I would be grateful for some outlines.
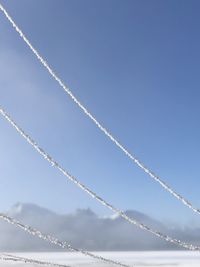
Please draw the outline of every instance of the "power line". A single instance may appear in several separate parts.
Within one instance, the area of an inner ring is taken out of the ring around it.
[[[194,212],[199,214],[200,216],[200,209],[196,208],[193,204],[177,192],[157,175],[142,163],[136,156],[132,154],[102,125],[96,118],[75,96],[72,92],[58,76],[50,66],[47,62],[33,46],[31,43],[22,31],[17,25],[2,4],[0,4],[0,9],[6,17],[13,27],[24,41],[33,53],[50,74],[58,83],[70,97],[75,103],[92,121],[113,143],[121,150],[125,153],[127,157],[146,173],[153,179],[160,184],[163,188],[180,201],[186,206],[193,210]]]
[[[71,266],[60,264],[59,264],[48,262],[32,259],[23,257],[21,257],[9,254],[1,254],[0,256],[0,260],[5,261],[17,262],[30,263],[36,265],[44,266],[57,267],[69,267]]]
[[[5,221],[10,224],[14,225],[31,235],[36,236],[50,243],[60,247],[63,249],[68,249],[74,252],[78,252],[86,256],[89,256],[93,258],[110,264],[114,264],[123,267],[132,267],[129,265],[127,265],[120,262],[109,259],[103,257],[92,253],[85,250],[76,248],[65,242],[61,241],[54,237],[50,235],[45,234],[38,230],[28,225],[26,225],[5,214],[1,213],[0,214],[0,219]]]
[[[128,216],[123,212],[120,210],[116,208],[94,192],[85,185],[79,181],[76,177],[72,176],[69,172],[59,165],[59,163],[57,162],[46,152],[27,134],[24,131],[24,130],[19,127],[16,123],[6,112],[6,111],[1,108],[0,109],[0,113],[15,129],[37,152],[53,166],[59,170],[62,174],[74,183],[80,188],[103,205],[105,206],[121,217],[127,221],[131,224],[135,225],[143,230],[145,230],[160,238],[172,243],[191,250],[200,250],[200,247],[198,247],[194,245],[186,243],[155,230],[148,226]]]

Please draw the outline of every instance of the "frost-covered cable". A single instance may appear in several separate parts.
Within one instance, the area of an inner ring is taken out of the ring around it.
[[[93,258],[110,264],[114,264],[123,267],[132,267],[129,265],[127,265],[120,262],[109,259],[103,257],[92,253],[85,250],[76,248],[70,245],[69,243],[61,241],[54,237],[50,235],[45,234],[38,230],[28,225],[26,225],[7,215],[2,213],[0,213],[0,219],[5,221],[20,228],[31,235],[36,236],[50,243],[60,247],[64,249],[67,249],[76,252],[78,252],[86,256],[89,256]]]
[[[0,255],[0,260],[4,261],[19,262],[28,263],[36,265],[44,266],[55,267],[70,267],[69,265],[59,264],[43,261],[38,260],[34,259],[32,259],[24,257],[17,256],[9,254],[4,254],[4,253]]]
[[[200,215],[200,209],[196,208],[193,204],[181,195],[178,193],[169,185],[157,175],[142,163],[135,155],[131,153],[126,149],[124,145],[123,145],[104,127],[97,119],[75,96],[72,92],[58,76],[50,66],[47,62],[33,46],[22,31],[17,25],[14,21],[13,19],[8,13],[4,7],[0,3],[0,9],[17,32],[37,58],[50,74],[58,83],[70,97],[75,103],[93,122],[117,147],[125,153],[127,157],[152,178],[157,182],[166,190],[185,205]]]
[[[27,134],[21,129],[11,117],[7,114],[5,110],[0,107],[0,114],[15,128],[18,133],[24,137],[27,142],[31,144],[34,149],[45,159],[53,166],[59,170],[63,175],[73,182],[80,188],[103,205],[107,207],[115,213],[117,214],[127,221],[131,224],[135,225],[142,229],[147,231],[160,238],[172,243],[191,250],[199,250],[200,248],[194,245],[183,242],[180,240],[171,237],[153,229],[150,227],[128,216],[123,212],[115,207],[99,196],[85,185],[79,181],[76,177],[73,176],[56,162],[50,155],[46,152]]]

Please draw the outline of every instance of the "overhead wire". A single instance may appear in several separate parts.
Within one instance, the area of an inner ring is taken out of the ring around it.
[[[183,196],[177,192],[168,184],[157,175],[151,170],[141,161],[133,154],[126,149],[124,145],[123,145],[112,135],[110,131],[105,128],[97,119],[80,101],[58,76],[52,68],[36,49],[33,46],[30,41],[25,35],[15,22],[3,5],[0,2],[0,9],[16,31],[40,62],[61,87],[69,96],[80,109],[84,112],[86,116],[90,118],[93,123],[116,145],[125,155],[141,169],[146,173],[154,180],[158,183],[167,191],[173,196],[180,201],[194,212],[200,214],[200,209],[195,207],[192,203]]]
[[[101,261],[111,264],[117,265],[123,267],[131,267],[130,265],[124,264],[118,261],[112,260],[90,252],[85,250],[76,248],[74,247],[70,244],[65,241],[61,241],[51,235],[43,233],[41,231],[23,223],[3,213],[0,213],[0,219],[5,221],[10,224],[14,225],[29,234],[33,236],[35,236],[50,243],[62,248],[63,249],[67,249],[74,252],[78,252],[84,255],[84,256],[88,256]]]
[[[200,250],[200,247],[184,242],[178,239],[173,238],[168,235],[162,233],[162,232],[155,230],[148,226],[132,218],[127,215],[122,211],[116,208],[89,188],[84,184],[79,181],[75,176],[73,176],[66,170],[51,156],[42,148],[21,128],[18,125],[4,109],[0,107],[0,113],[14,128],[34,149],[46,160],[53,166],[57,169],[66,177],[71,181],[74,183],[81,189],[99,202],[124,219],[130,223],[138,227],[143,230],[145,230],[158,237],[165,240],[166,241],[178,245],[187,249],[194,250]],[[1,219],[1,214],[0,217]]]
[[[26,264],[27,264],[27,263],[41,266],[58,267],[70,267],[69,265],[53,263],[51,262],[44,261],[28,258],[14,255],[8,254],[2,253],[4,254],[0,254],[0,261],[11,262],[22,262]]]

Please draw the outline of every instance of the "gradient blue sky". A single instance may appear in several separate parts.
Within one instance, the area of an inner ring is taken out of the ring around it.
[[[70,0],[64,1],[40,0],[6,0],[2,2],[33,44],[49,62],[74,93],[123,144],[149,167],[177,190],[191,200],[196,206],[200,207],[199,188],[200,188],[199,147],[200,125],[199,127],[200,97],[200,30],[199,1],[171,0],[166,1],[152,0],[100,0]],[[99,194],[121,209],[135,209],[160,219],[182,223],[193,221],[200,223],[200,218],[174,199],[150,178],[134,165],[87,119],[37,61],[1,13],[0,16],[0,103],[33,138],[67,169]],[[6,210],[16,202],[32,202],[59,212],[68,212],[80,208],[91,208],[101,215],[110,213],[66,179],[45,161],[1,117],[0,122],[0,210]]]

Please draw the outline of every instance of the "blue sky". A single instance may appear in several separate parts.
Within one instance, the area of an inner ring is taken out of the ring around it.
[[[30,40],[74,93],[123,144],[149,167],[177,190],[193,202],[196,206],[200,208],[199,189],[199,163],[200,153],[198,147],[200,130],[199,121],[200,106],[199,101],[200,94],[199,89],[200,36],[199,31],[200,22],[199,11],[200,5],[199,1],[158,1],[127,1],[68,0],[52,1],[27,0],[15,1],[6,0],[2,2]],[[128,160],[80,111],[58,85],[41,66],[11,27],[4,16],[0,13],[0,94],[1,104],[32,137],[68,170],[91,188],[121,209],[135,209],[153,216],[158,219],[183,223],[194,221],[198,222],[199,218],[167,193],[156,183]],[[68,212],[80,208],[90,207],[100,215],[110,213],[68,181],[38,155],[8,124],[4,119],[0,119],[0,180],[1,210],[5,210],[16,202],[32,202],[59,212]]]

